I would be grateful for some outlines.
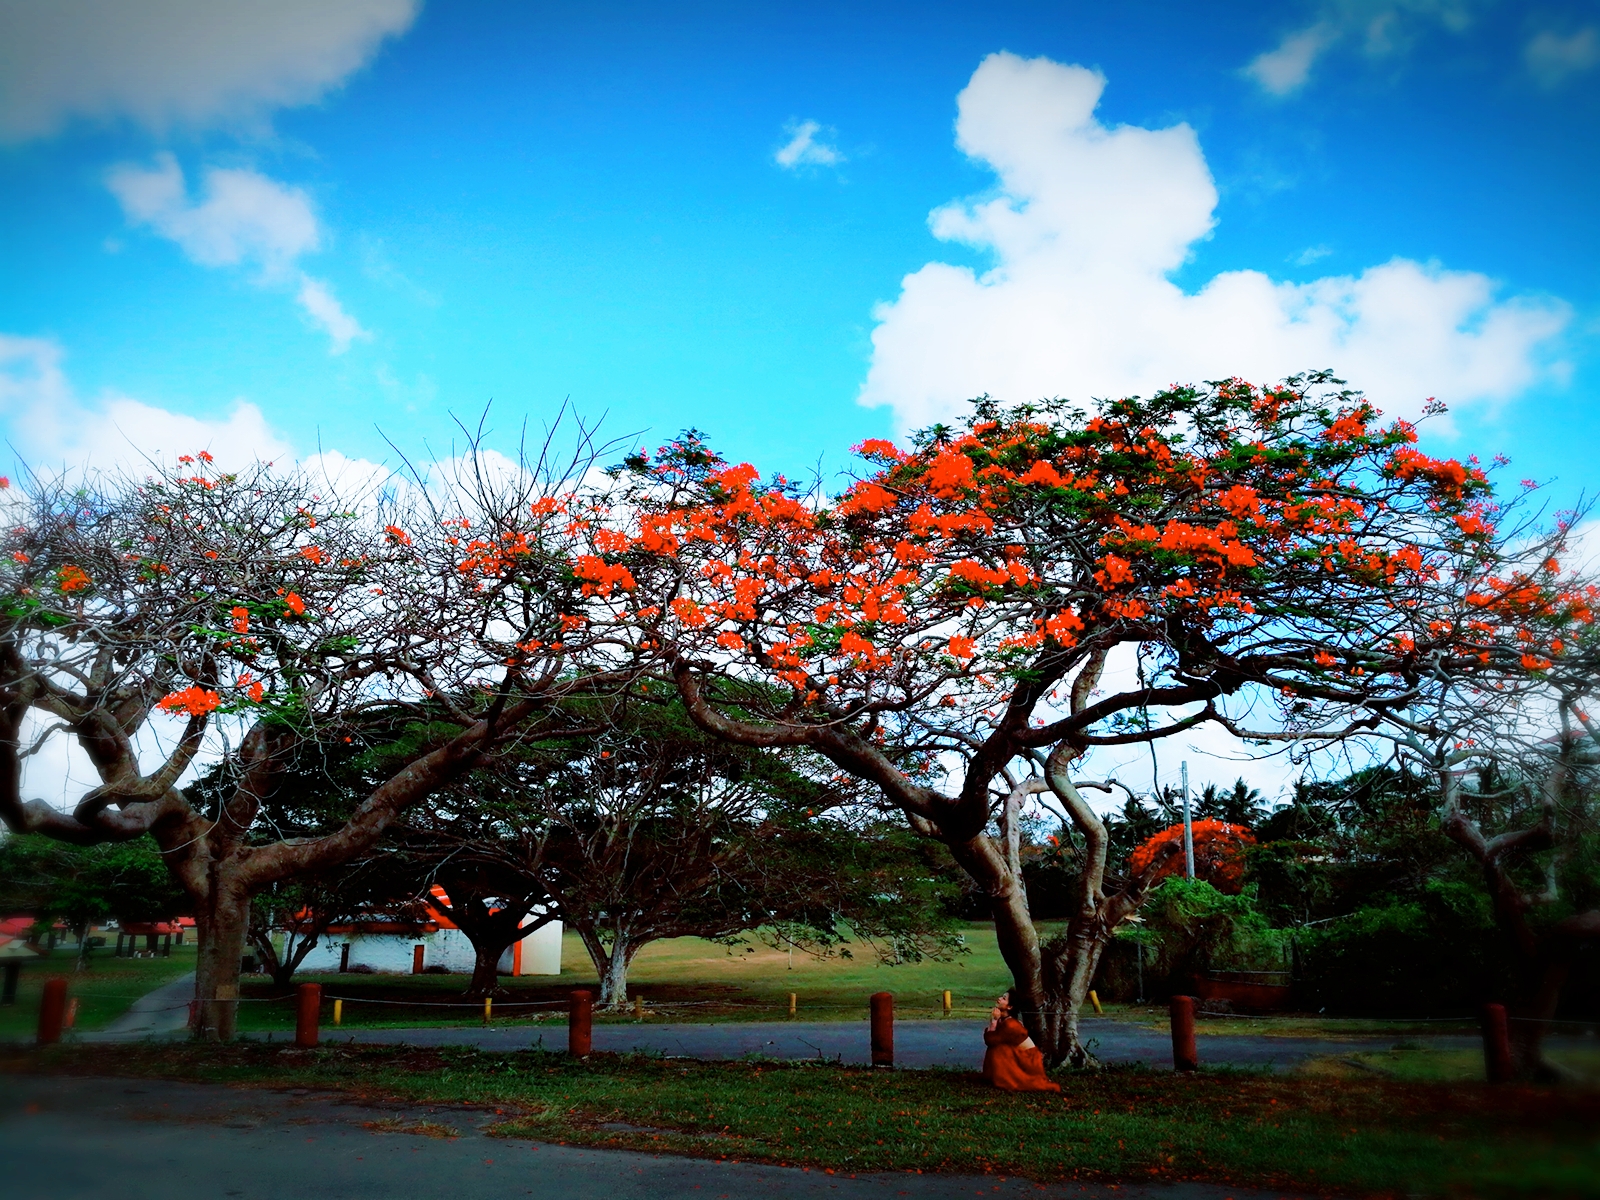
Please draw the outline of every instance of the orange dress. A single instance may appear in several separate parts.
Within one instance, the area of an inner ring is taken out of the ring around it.
[[[1015,1019],[1009,1017],[1000,1021],[995,1029],[983,1032],[987,1048],[982,1069],[983,1078],[998,1088],[1011,1091],[1061,1092],[1061,1086],[1047,1078],[1041,1051],[1033,1044],[1025,1027]]]

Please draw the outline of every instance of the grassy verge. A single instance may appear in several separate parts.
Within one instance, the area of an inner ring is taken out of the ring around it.
[[[86,970],[75,971],[76,951],[57,951],[54,955],[25,965],[20,974],[16,1005],[0,1007],[0,1038],[10,1039],[31,1036],[37,1028],[39,1004],[44,982],[55,975],[68,979],[69,997],[79,1000],[75,1029],[86,1031],[98,1029],[126,1011],[136,999],[195,968],[195,948],[174,947],[170,958],[118,959],[99,949],[87,961]]]
[[[0,1065],[19,1070],[158,1076],[236,1084],[335,1088],[375,1098],[492,1107],[503,1116],[492,1132],[505,1136],[813,1166],[842,1171],[974,1171],[1044,1180],[1140,1181],[1186,1179],[1364,1195],[1600,1196],[1600,1094],[1542,1089],[1423,1084],[1373,1078],[1340,1079],[1205,1072],[1192,1077],[1128,1068],[1065,1077],[1063,1096],[1016,1096],[996,1092],[971,1073],[939,1071],[876,1072],[822,1064],[712,1063],[599,1055],[584,1064],[537,1052],[493,1054],[470,1050],[351,1046],[302,1051],[253,1043],[224,1047],[60,1047],[14,1055]]]
[[[968,952],[949,962],[882,964],[869,948],[855,947],[853,956],[818,959],[799,952],[792,955],[754,943],[730,947],[692,937],[655,942],[640,951],[630,971],[630,995],[640,995],[655,1012],[651,1019],[679,1021],[788,1020],[788,994],[797,995],[796,1017],[805,1020],[863,1020],[870,993],[887,990],[895,993],[897,1013],[904,1018],[935,1017],[942,1013],[942,991],[950,990],[956,1015],[987,1015],[995,996],[1011,984],[989,924],[972,922],[967,931]],[[481,1007],[459,1004],[468,980],[464,975],[383,976],[298,974],[295,981],[320,983],[327,998],[344,997],[344,1023],[358,1028],[474,1024],[481,1020]],[[568,933],[563,943],[563,970],[559,976],[502,977],[506,995],[496,1000],[495,1021],[566,1020],[561,1007],[574,987],[598,987],[597,978],[577,936]],[[293,1028],[290,1004],[249,1003],[240,1007],[240,1027],[249,1031]],[[248,1000],[266,1001],[276,994],[268,981],[246,979],[241,995]],[[547,1003],[544,1017],[538,1009],[517,1006]],[[601,1021],[633,1019],[598,1014]]]
[[[1304,1066],[1301,1072],[1309,1076],[1328,1079],[1350,1079],[1366,1074],[1407,1082],[1447,1083],[1482,1082],[1486,1074],[1482,1049],[1435,1048],[1422,1045],[1402,1043],[1388,1050],[1357,1050],[1352,1053],[1316,1059]],[[1543,1047],[1546,1061],[1565,1072],[1575,1081],[1589,1087],[1600,1087],[1600,1047],[1574,1039],[1552,1039]]]

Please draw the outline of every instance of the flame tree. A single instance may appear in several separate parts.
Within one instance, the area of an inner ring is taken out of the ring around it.
[[[1498,669],[1499,630],[1429,622],[1437,597],[1473,589],[1500,556],[1489,481],[1478,466],[1424,456],[1407,422],[1381,424],[1372,404],[1320,373],[1262,389],[1234,380],[1101,404],[1090,413],[1058,400],[1009,408],[981,399],[961,425],[926,428],[905,447],[876,439],[857,447],[867,469],[836,499],[721,459],[695,435],[625,460],[598,545],[608,570],[627,576],[638,643],[662,657],[694,721],[722,738],[753,746],[808,746],[875,788],[922,835],[942,841],[988,899],[1031,1033],[1052,1063],[1087,1061],[1075,1018],[1108,938],[1137,908],[1162,860],[1121,881],[1108,874],[1106,829],[1087,800],[1073,767],[1094,748],[1150,743],[1211,722],[1237,730],[1250,718],[1270,732],[1313,725],[1322,738],[1358,735],[1409,704],[1437,678]],[[1019,809],[1030,794],[1062,806],[1087,844],[1067,931],[1042,944],[1030,917],[1019,867]]]
[[[545,450],[521,464],[470,453],[444,477],[351,492],[321,477],[259,464],[239,474],[222,474],[203,453],[141,478],[107,475],[75,484],[35,477],[8,492],[0,615],[0,817],[10,829],[82,844],[130,840],[149,833],[194,907],[201,945],[197,971],[198,1035],[226,1039],[235,1031],[238,974],[251,896],[278,881],[324,874],[370,849],[395,818],[510,743],[541,737],[542,723],[563,698],[621,687],[633,672],[630,655],[607,641],[604,600],[582,576],[596,567],[572,486],[601,449],[581,430],[571,460]],[[453,728],[377,778],[342,822],[315,837],[284,837],[258,818],[276,780],[289,769],[304,771],[360,735],[366,714],[398,708]],[[98,782],[63,805],[25,795],[24,764],[61,741],[88,762]],[[221,757],[206,787],[180,787],[187,773]]]

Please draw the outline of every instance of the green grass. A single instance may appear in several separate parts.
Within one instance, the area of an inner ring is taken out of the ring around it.
[[[734,948],[692,937],[654,942],[640,951],[630,971],[629,994],[643,997],[654,1021],[788,1020],[788,993],[796,993],[798,1020],[864,1020],[869,994],[881,990],[895,993],[897,1014],[903,1018],[934,1017],[942,1013],[942,991],[950,989],[955,1015],[987,1015],[995,996],[1011,985],[990,924],[972,923],[967,930],[968,952],[949,962],[882,964],[869,948],[853,947],[854,956],[819,959],[796,951],[792,956],[754,943]],[[407,975],[303,974],[294,981],[322,984],[325,998],[344,997],[343,1024],[365,1028],[474,1024],[481,1021],[481,1005],[463,1005],[466,975]],[[565,1021],[565,1001],[574,987],[598,988],[598,979],[576,934],[564,936],[561,976],[501,977],[507,996],[495,999],[495,1022]],[[239,1027],[250,1032],[293,1028],[293,1009],[265,979],[245,979]],[[631,1020],[633,1016],[611,1017],[601,1013],[599,1020]],[[546,1004],[542,1011],[516,1005]],[[326,1005],[323,1023],[332,1021]]]
[[[492,1130],[498,1135],[818,1167],[843,1173],[884,1170],[971,1171],[1044,1180],[1157,1181],[1182,1179],[1349,1194],[1600,1197],[1600,1095],[1588,1091],[1412,1083],[1369,1076],[1344,1079],[1210,1072],[1190,1076],[1132,1068],[1062,1075],[1062,1097],[997,1093],[969,1071],[870,1071],[825,1064],[711,1063],[602,1055],[580,1064],[550,1053],[342,1046],[304,1052],[257,1042],[223,1047],[59,1047],[13,1054],[0,1069],[156,1076],[239,1084],[332,1088],[368,1098],[487,1107],[503,1118]]]
[[[76,949],[60,948],[50,956],[22,966],[16,1005],[0,1007],[0,1038],[30,1037],[37,1029],[39,1003],[45,980],[55,975],[68,979],[68,997],[80,1001],[74,1028],[83,1032],[99,1029],[121,1014],[138,998],[195,968],[195,947],[174,947],[170,958],[116,959],[103,947],[92,952],[84,971],[75,971]]]
[[[1421,1045],[1402,1045],[1388,1050],[1358,1051],[1348,1054],[1317,1059],[1301,1068],[1302,1073],[1312,1077],[1348,1079],[1362,1073],[1408,1082],[1443,1083],[1482,1082],[1485,1076],[1485,1063],[1482,1049],[1436,1049]],[[1552,1065],[1565,1071],[1575,1081],[1591,1086],[1600,1085],[1600,1046],[1574,1044],[1570,1040],[1555,1039],[1544,1046],[1544,1058]]]

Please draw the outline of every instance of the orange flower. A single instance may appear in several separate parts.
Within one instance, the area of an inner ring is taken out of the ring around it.
[[[306,607],[302,599],[294,592],[288,592],[284,597],[284,601],[289,610],[296,616],[303,616],[306,610]]]
[[[955,635],[950,638],[948,646],[948,652],[951,656],[961,660],[971,659],[975,651],[975,640],[970,637]]]
[[[393,545],[411,545],[411,539],[407,533],[395,525],[386,525],[384,530],[388,541]]]
[[[315,565],[320,565],[326,560],[326,554],[317,546],[312,545],[300,548],[299,555]]]
[[[220,697],[218,693],[204,689],[195,684],[184,690],[170,694],[158,702],[158,707],[172,714],[185,713],[191,716],[204,716],[217,708],[220,703]]]
[[[248,609],[243,606],[235,606],[231,609],[232,627],[237,634],[244,634],[248,632],[249,616]]]
[[[90,578],[80,567],[70,564],[63,566],[58,574],[58,587],[64,594],[88,589],[92,582]]]

